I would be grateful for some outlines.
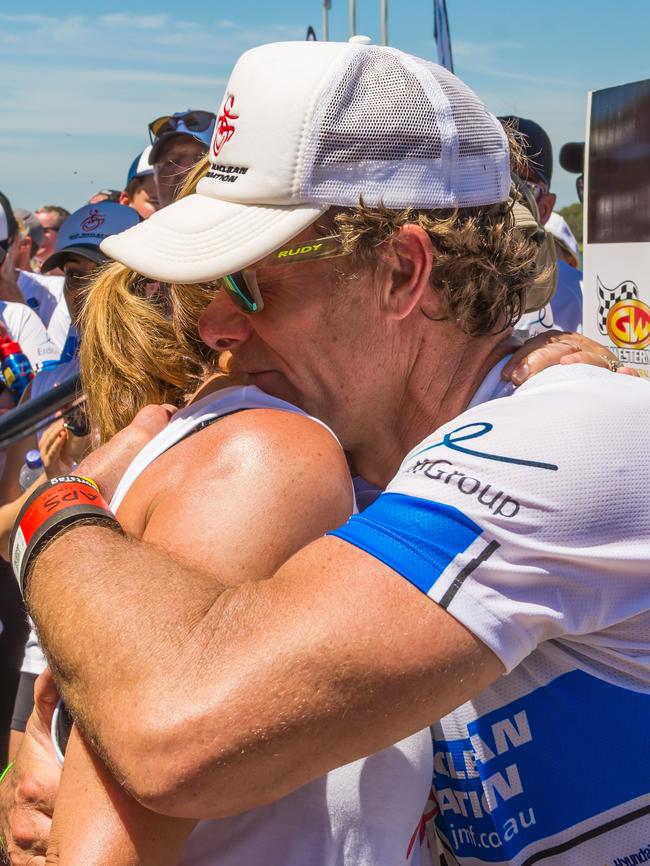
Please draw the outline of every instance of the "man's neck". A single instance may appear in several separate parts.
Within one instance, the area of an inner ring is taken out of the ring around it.
[[[435,364],[431,366],[430,359],[436,357],[428,346],[424,347],[412,368],[399,402],[375,430],[370,441],[362,442],[351,454],[354,471],[372,484],[385,487],[397,471],[407,453],[436,429],[459,415],[466,409],[475,393],[491,369],[503,358],[514,350],[518,344],[507,334],[499,338],[468,338],[463,348],[455,353],[436,358]]]

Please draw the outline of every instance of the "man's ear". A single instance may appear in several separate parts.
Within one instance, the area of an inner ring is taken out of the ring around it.
[[[129,197],[128,193],[124,190],[120,192],[119,200],[118,201],[120,205],[130,206],[131,202],[130,195]]]
[[[404,224],[384,243],[376,274],[381,283],[381,302],[383,309],[394,319],[404,319],[414,310],[426,305],[428,315],[429,309],[434,294],[430,287],[430,278],[433,261],[433,248],[428,235],[418,224]]]

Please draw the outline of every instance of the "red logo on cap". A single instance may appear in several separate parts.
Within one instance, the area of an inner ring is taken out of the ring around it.
[[[86,232],[90,232],[101,226],[105,221],[105,217],[96,209],[92,209],[81,224],[82,231]]]
[[[213,153],[216,158],[218,156],[223,146],[231,139],[235,132],[235,127],[232,122],[240,117],[232,112],[235,96],[231,95],[226,98],[222,113],[218,116],[213,144]]]

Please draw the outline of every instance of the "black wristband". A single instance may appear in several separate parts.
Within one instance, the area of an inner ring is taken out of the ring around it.
[[[62,532],[81,522],[103,523],[119,529],[119,524],[99,491],[97,484],[92,479],[70,475],[52,479],[39,486],[23,505],[13,529],[9,547],[11,564],[24,597],[26,590],[27,576],[34,559],[47,542]]]

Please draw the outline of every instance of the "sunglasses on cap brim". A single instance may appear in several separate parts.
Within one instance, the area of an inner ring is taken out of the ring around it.
[[[162,135],[175,132],[181,124],[191,132],[202,132],[208,129],[215,119],[214,113],[200,110],[177,115],[165,115],[158,118],[151,122],[148,126],[151,142],[154,143],[156,139]]]
[[[344,250],[341,240],[338,236],[328,236],[308,240],[294,246],[278,249],[252,267],[225,276],[217,281],[218,286],[226,290],[235,304],[246,313],[258,313],[265,307],[257,279],[257,271],[264,268],[287,264],[302,263],[349,255],[348,251]]]

